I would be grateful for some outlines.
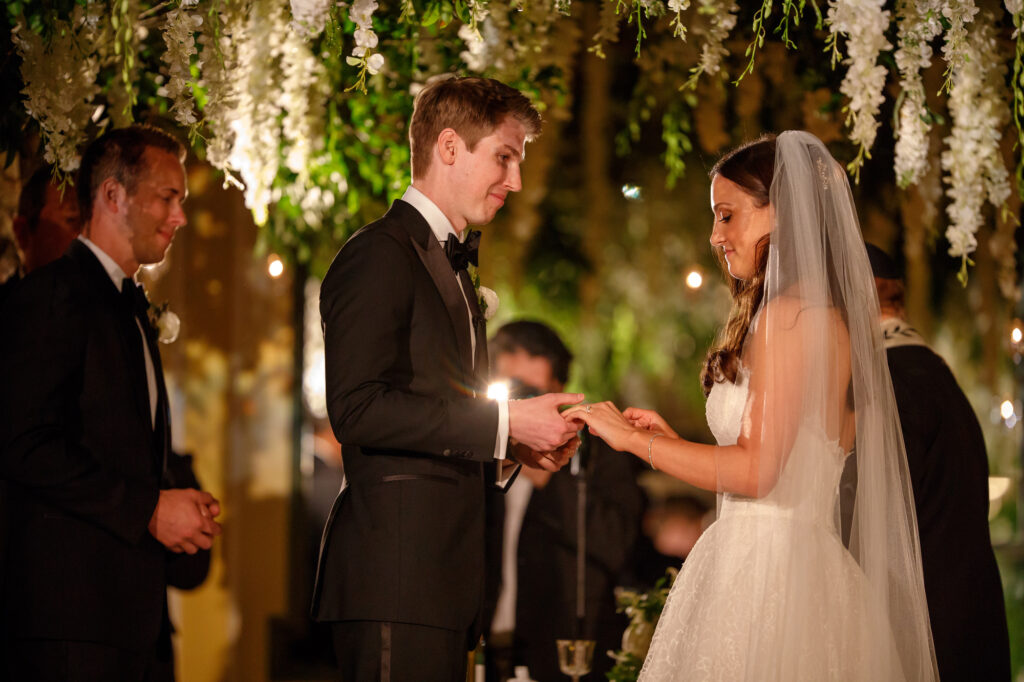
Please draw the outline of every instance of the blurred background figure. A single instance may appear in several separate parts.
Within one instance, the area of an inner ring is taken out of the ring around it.
[[[488,680],[504,682],[513,675],[513,666],[527,665],[532,679],[542,682],[564,678],[558,667],[555,639],[575,637],[577,569],[577,479],[570,464],[554,474],[524,467],[507,493],[494,492],[488,499],[488,590],[485,617],[491,619],[487,645]],[[627,620],[616,612],[614,589],[619,584],[637,536],[640,522],[641,494],[634,477],[632,458],[613,451],[598,439],[585,437],[579,453],[581,475],[587,477],[586,511],[585,616],[580,637],[597,641],[591,673],[583,680],[602,680],[614,662],[604,652],[619,648]],[[491,340],[492,378],[510,382],[510,397],[525,397],[564,390],[573,356],[553,330],[540,322],[518,321],[503,325]]]
[[[37,169],[21,189],[18,205],[18,214],[14,217],[13,228],[20,256],[20,267],[11,270],[7,267],[0,275],[0,302],[8,294],[17,281],[26,274],[58,258],[75,238],[80,234],[82,228],[75,189],[69,185],[62,189],[53,179],[53,166],[43,165]],[[4,244],[4,253],[11,248],[8,242]]]
[[[930,349],[919,333],[904,318],[904,290],[900,270],[884,251],[869,243],[867,249],[879,297],[883,336],[903,433],[916,508],[926,592],[940,678],[945,681],[1010,680],[1009,640],[1002,587],[989,532],[988,460],[984,438],[976,415],[945,361]],[[846,471],[843,477],[855,476],[855,471]]]
[[[676,564],[685,559],[710,522],[709,507],[703,500],[691,495],[683,495],[669,498],[655,505],[644,515],[644,531],[651,538],[655,550],[660,554],[677,559]]]
[[[26,274],[60,257],[75,238],[80,234],[82,228],[76,193],[70,184],[63,188],[53,180],[53,167],[45,164],[35,171],[27,183],[23,186],[19,201],[19,209],[13,225],[19,248],[23,255],[23,268]]]

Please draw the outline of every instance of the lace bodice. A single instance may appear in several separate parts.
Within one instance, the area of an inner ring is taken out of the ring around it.
[[[723,495],[720,516],[742,513],[790,517],[812,522],[831,530],[835,525],[834,520],[838,487],[845,458],[837,440],[829,440],[821,427],[804,424],[798,432],[785,465],[774,488],[765,496],[755,499],[729,494]],[[749,371],[741,368],[736,383],[724,382],[714,384],[706,403],[706,416],[708,424],[719,445],[732,445],[736,443],[742,431],[750,428],[748,400],[749,388]]]

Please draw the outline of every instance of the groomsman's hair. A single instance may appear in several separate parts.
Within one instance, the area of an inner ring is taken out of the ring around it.
[[[552,375],[563,386],[568,382],[569,369],[573,356],[554,330],[541,322],[522,320],[506,324],[499,328],[490,343],[489,349],[492,359],[503,353],[515,353],[521,349],[533,357],[542,357],[548,361],[551,367]]]
[[[472,152],[479,140],[493,132],[507,116],[512,116],[525,127],[528,142],[540,135],[542,123],[540,115],[527,97],[517,90],[494,79],[474,77],[441,79],[428,83],[416,96],[409,132],[413,179],[424,177],[430,166],[433,147],[443,129],[452,128],[461,138]]]
[[[187,150],[181,142],[167,132],[148,124],[135,124],[127,127],[110,130],[92,142],[83,155],[78,175],[77,186],[80,213],[83,224],[91,219],[93,200],[99,187],[106,178],[113,177],[132,195],[136,190],[138,183],[145,171],[144,151],[148,148],[153,148],[173,154],[184,164]]]

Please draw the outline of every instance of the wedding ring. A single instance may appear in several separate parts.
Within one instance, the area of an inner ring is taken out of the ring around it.
[[[589,404],[585,406],[585,409],[586,413],[590,414],[591,412],[592,406]]]

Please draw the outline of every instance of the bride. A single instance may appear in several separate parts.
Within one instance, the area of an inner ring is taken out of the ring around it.
[[[846,175],[817,138],[805,132],[789,132],[751,142],[725,156],[712,171],[713,245],[728,266],[734,302],[730,317],[702,371],[708,422],[718,445],[704,445],[681,439],[655,411],[630,408],[621,413],[609,402],[568,409],[565,418],[581,421],[613,448],[633,453],[653,467],[690,483],[720,493],[718,519],[694,546],[671,590],[641,674],[641,680],[907,681],[937,680],[905,454],[880,332],[875,290]],[[839,482],[847,457],[858,460],[848,549],[839,537]]]

